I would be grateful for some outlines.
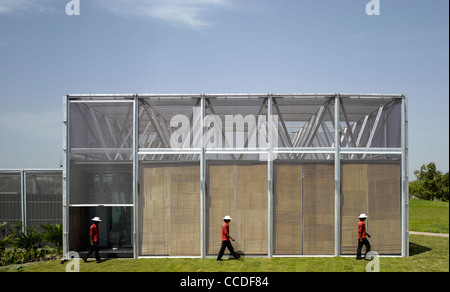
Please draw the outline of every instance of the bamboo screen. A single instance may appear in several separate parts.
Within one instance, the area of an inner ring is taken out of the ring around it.
[[[371,236],[370,241],[372,249],[380,254],[401,254],[401,202],[400,165],[396,164],[368,164],[369,191],[369,206],[367,224],[368,231]]]
[[[209,190],[207,200],[207,253],[211,255],[218,253],[221,245],[221,229],[223,222],[222,218],[226,215],[230,215],[233,219],[230,224],[230,235],[237,240],[233,244],[235,250],[243,253],[252,255],[267,254],[267,245],[268,241],[267,232],[267,165],[209,165]]]
[[[334,254],[334,164],[305,164],[303,167],[303,216],[304,220],[303,244],[303,255],[329,255]]]
[[[139,219],[140,255],[147,256],[200,256],[200,204],[199,200],[200,188],[200,171],[199,166],[156,166],[143,168],[143,189],[140,194],[139,203]]]
[[[302,255],[303,214],[302,207],[302,165],[288,165],[276,165],[275,171],[276,177],[275,183],[274,210],[274,253],[277,255]]]
[[[334,166],[331,164],[281,164],[276,166],[276,173],[274,203],[274,253],[277,255],[326,255],[334,253]]]
[[[380,254],[391,254],[393,255],[401,253],[401,220],[400,199],[401,195],[400,184],[400,166],[397,164],[344,164],[342,167],[342,194],[341,198],[342,210],[342,247],[341,254],[355,254],[357,247],[357,233],[358,215],[365,212],[368,216],[366,223],[366,228],[368,233],[372,236],[369,240],[371,245],[371,250],[378,252]]]
[[[357,235],[358,235],[357,226],[359,221],[358,216],[362,213],[368,214],[367,207],[368,206],[367,197],[368,192],[367,189],[368,185],[367,180],[367,164],[342,164],[342,185],[341,204],[342,208],[341,215],[342,217],[341,254],[355,254],[357,249],[358,242]]]

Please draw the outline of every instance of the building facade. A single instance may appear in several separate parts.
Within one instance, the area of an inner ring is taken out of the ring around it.
[[[64,97],[64,138],[63,202],[64,252],[83,250],[89,245],[87,231],[92,217],[101,216],[101,247],[128,252],[134,257],[205,257],[217,255],[220,248],[222,219],[226,214],[232,217],[231,232],[236,239],[235,249],[248,256],[331,256],[354,255],[356,251],[358,214],[368,213],[367,226],[373,250],[382,255],[408,256],[408,178],[407,99],[405,95],[356,94],[131,94],[127,95],[69,95]]]

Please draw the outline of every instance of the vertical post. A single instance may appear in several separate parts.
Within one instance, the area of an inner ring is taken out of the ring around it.
[[[335,236],[334,240],[335,246],[335,256],[339,256],[340,252],[340,248],[341,242],[340,237],[340,227],[341,223],[340,208],[340,151],[340,134],[339,117],[340,99],[340,95],[336,93],[335,98],[335,115],[334,113],[335,121],[335,181]]]
[[[69,254],[69,182],[70,184],[69,175],[70,172],[69,163],[70,162],[69,155],[69,96],[64,96],[63,99],[63,149],[62,164],[63,168],[62,175],[62,202],[63,236],[63,258],[66,259],[68,258],[65,256]]]
[[[268,128],[268,140],[269,146],[267,164],[268,162],[268,200],[267,215],[268,225],[267,223],[268,229],[268,257],[271,258],[273,257],[273,157],[274,159],[273,152],[273,139],[277,139],[277,137],[274,137],[272,113],[273,98],[271,94],[268,97],[268,114],[267,118]]]
[[[402,257],[409,257],[409,200],[408,185],[409,177],[408,170],[409,172],[408,157],[408,127],[407,104],[407,98],[404,94],[402,98],[401,111],[401,145],[402,149],[401,170],[402,192],[401,219],[402,237],[401,235],[402,245]]]
[[[20,173],[21,173],[21,214],[22,228],[22,232],[26,232],[27,221],[26,204],[27,201],[26,196],[26,173],[24,169],[22,169]]]
[[[200,166],[200,248],[201,258],[205,258],[206,254],[206,241],[205,243],[206,238],[205,234],[206,230],[205,228],[206,224],[205,208],[206,192],[206,166],[205,143],[205,118],[206,114],[205,103],[205,96],[206,95],[202,94],[201,99],[201,143]]]
[[[138,243],[138,232],[137,228],[138,220],[138,192],[139,170],[138,166],[139,158],[138,154],[139,146],[139,98],[137,94],[134,96],[133,107],[133,256],[136,260],[138,257],[138,252],[139,248]]]

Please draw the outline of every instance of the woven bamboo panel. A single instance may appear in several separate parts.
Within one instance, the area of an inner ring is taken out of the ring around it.
[[[200,256],[200,183],[199,166],[161,166],[146,168],[143,171],[143,181],[144,183],[143,194],[140,198],[140,229],[141,249],[139,254],[144,255],[195,256]]]
[[[367,230],[372,237],[370,240],[373,250],[381,254],[401,254],[401,194],[400,171],[400,165],[396,164],[368,164],[369,191],[369,217],[366,222]]]
[[[139,214],[141,218],[139,231],[140,245],[140,255],[169,255],[170,223],[170,167],[153,167],[143,169],[143,191],[140,197],[139,206],[140,207]]]
[[[275,178],[274,209],[274,253],[277,255],[301,255],[302,253],[302,196],[302,165],[276,165],[275,170],[276,180]]]
[[[236,249],[241,250],[246,254],[267,254],[268,250],[267,219],[267,190],[268,186],[267,173],[267,165],[239,165],[237,168],[237,213],[236,217],[237,224]]]
[[[222,218],[226,215],[230,215],[233,219],[230,224],[230,235],[237,240],[233,244],[236,251],[241,251],[246,254],[267,254],[267,169],[266,165],[211,165],[209,168],[209,191],[207,199],[207,214],[208,254],[217,254],[221,245],[221,229],[223,222]]]
[[[223,222],[223,216],[230,215],[233,219],[230,224],[230,232],[234,238],[236,235],[236,165],[211,165],[209,168],[209,189],[207,197],[207,254],[217,254],[221,246],[221,229]]]
[[[359,221],[358,216],[362,213],[368,214],[367,205],[367,164],[343,164],[341,173],[342,177],[342,183],[341,204],[342,208],[341,213],[341,233],[341,241],[342,245],[341,250],[341,254],[355,254],[357,249],[358,241],[358,235],[357,226]]]
[[[171,167],[171,182],[170,186],[171,194],[170,210],[171,222],[170,232],[171,236],[170,241],[170,256],[200,256],[200,171],[199,166],[184,166],[180,167]]]
[[[304,164],[303,169],[304,176],[303,183],[303,208],[304,216],[303,253],[306,255],[330,255],[334,253],[334,165],[322,164]]]

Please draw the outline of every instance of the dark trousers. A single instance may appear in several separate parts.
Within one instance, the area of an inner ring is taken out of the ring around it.
[[[357,259],[362,259],[361,255],[362,251],[363,244],[366,248],[366,252],[365,254],[369,253],[371,248],[370,244],[367,238],[363,238],[362,241],[362,242],[358,239],[357,257]]]
[[[233,247],[230,241],[222,241],[222,245],[218,255],[217,260],[221,260],[222,257],[225,251],[225,248],[229,248],[228,249],[233,256],[237,259],[241,256],[235,252]]]
[[[86,261],[89,256],[94,252],[95,252],[95,257],[97,262],[100,262],[101,260],[99,252],[99,243],[97,242],[93,242],[93,245],[91,245],[90,250],[87,255],[82,259],[85,261]]]

